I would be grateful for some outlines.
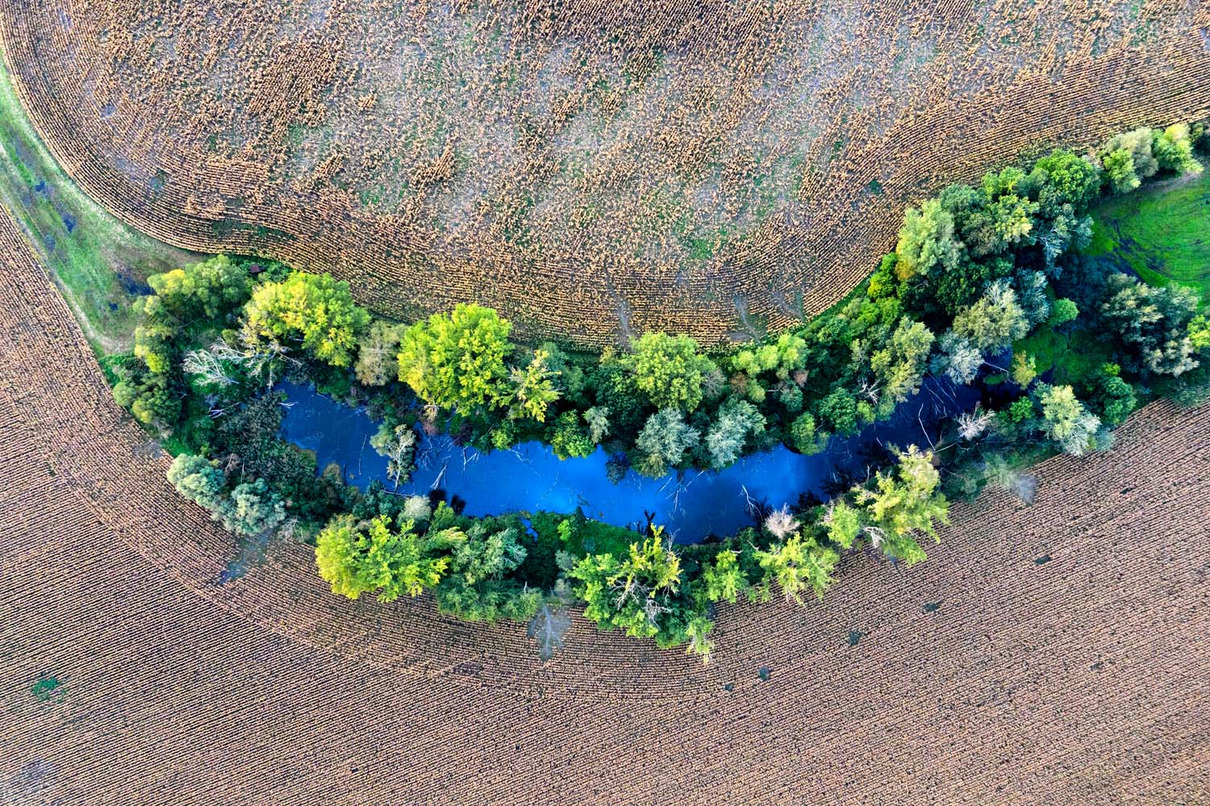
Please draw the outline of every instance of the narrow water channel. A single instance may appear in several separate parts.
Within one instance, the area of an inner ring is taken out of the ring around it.
[[[827,484],[843,471],[864,476],[869,454],[877,444],[928,447],[936,437],[942,419],[973,407],[980,397],[975,389],[929,380],[921,392],[898,408],[892,418],[847,439],[833,438],[825,452],[806,457],[783,447],[746,457],[722,471],[689,471],[649,480],[630,470],[623,481],[615,485],[606,478],[607,453],[600,448],[587,458],[561,460],[543,443],[531,442],[507,451],[480,452],[454,444],[448,436],[419,437],[416,472],[397,492],[423,495],[438,489],[465,502],[467,515],[484,516],[516,511],[573,513],[578,506],[590,518],[621,526],[645,526],[648,513],[680,542],[697,542],[711,535],[725,536],[753,523],[753,506],[795,505],[803,494],[826,498]],[[337,463],[349,483],[365,488],[376,479],[395,489],[387,474],[387,461],[369,445],[378,425],[361,409],[354,409],[317,393],[312,387],[281,383],[288,405],[283,425],[283,438],[316,454],[320,469]]]

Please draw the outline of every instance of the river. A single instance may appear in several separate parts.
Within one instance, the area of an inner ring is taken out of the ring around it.
[[[408,483],[397,488],[401,494],[426,494],[437,488],[464,501],[466,515],[495,515],[513,511],[573,513],[579,506],[589,518],[624,527],[646,525],[648,513],[679,542],[697,542],[711,535],[726,536],[755,523],[752,514],[755,503],[774,508],[796,504],[803,494],[825,498],[829,484],[842,470],[864,475],[871,448],[883,444],[928,446],[936,437],[941,419],[973,407],[979,396],[975,389],[929,380],[917,395],[899,406],[892,418],[845,439],[833,438],[824,452],[803,457],[783,446],[768,452],[749,455],[722,471],[688,471],[651,480],[631,471],[616,485],[606,478],[607,453],[599,447],[590,457],[559,460],[544,443],[530,442],[509,450],[484,453],[455,444],[448,436],[420,436],[417,447],[417,467]],[[316,392],[313,387],[283,382],[278,388],[288,396],[282,434],[286,440],[315,453],[321,470],[333,462],[342,468],[346,482],[365,488],[376,479],[395,489],[387,474],[387,461],[369,445],[378,426],[363,409],[355,409]]]

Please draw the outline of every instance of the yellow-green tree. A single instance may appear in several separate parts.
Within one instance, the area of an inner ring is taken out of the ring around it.
[[[898,463],[892,472],[878,472],[873,488],[859,487],[854,489],[860,509],[862,532],[888,556],[913,564],[927,557],[917,538],[928,536],[939,542],[937,523],[948,523],[948,500],[936,490],[941,479],[933,464],[931,452],[923,453],[915,446],[910,446],[907,452],[897,452]]]
[[[347,367],[352,362],[359,335],[370,323],[369,314],[354,302],[347,283],[335,281],[330,275],[311,275],[295,271],[283,282],[265,284],[257,287],[245,309],[243,333],[248,344],[270,342],[286,346],[298,345],[313,358],[337,367]]]
[[[446,409],[473,410],[479,407],[502,408],[509,404],[513,394],[506,358],[515,349],[509,340],[510,324],[491,309],[472,304],[460,304],[449,314],[436,314],[409,327],[403,334],[398,359],[399,379],[408,384],[423,401]]]
[[[412,521],[406,519],[394,530],[385,516],[359,522],[347,514],[333,519],[317,537],[316,559],[321,577],[330,584],[333,592],[354,599],[364,592],[378,591],[379,601],[392,602],[404,593],[414,596],[436,587],[452,562],[448,551],[465,541],[465,535],[457,529],[443,529],[434,534],[417,535]]]
[[[698,353],[697,342],[689,336],[672,336],[662,333],[646,333],[637,341],[633,354],[623,360],[632,373],[636,385],[658,409],[680,409],[687,412],[693,412],[703,400],[703,382],[715,369],[714,363],[707,357]]]

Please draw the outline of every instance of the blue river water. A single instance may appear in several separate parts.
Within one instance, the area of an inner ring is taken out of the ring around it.
[[[936,438],[941,419],[972,408],[980,395],[970,387],[956,387],[930,379],[918,394],[898,408],[892,418],[847,439],[833,438],[824,452],[803,457],[783,446],[768,452],[750,455],[721,471],[688,471],[651,480],[630,470],[620,483],[611,483],[606,476],[607,453],[599,447],[590,457],[561,460],[542,442],[525,443],[511,450],[483,453],[456,444],[447,436],[420,436],[417,447],[417,467],[409,482],[396,490],[404,494],[426,494],[437,489],[466,501],[465,514],[477,516],[496,515],[513,511],[573,513],[578,507],[590,518],[625,527],[644,527],[649,514],[680,542],[697,542],[711,535],[725,536],[754,523],[753,504],[774,508],[796,504],[804,493],[826,498],[827,483],[843,471],[865,473],[869,447],[880,444],[929,446]],[[278,388],[288,396],[282,437],[316,455],[320,470],[333,463],[341,467],[347,482],[364,488],[377,479],[392,491],[386,460],[369,445],[378,425],[361,409],[355,409],[317,393],[313,387],[283,382]]]

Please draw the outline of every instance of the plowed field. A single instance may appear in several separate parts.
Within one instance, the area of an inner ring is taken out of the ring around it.
[[[323,590],[305,546],[281,546],[242,576],[224,573],[238,553],[230,538],[175,494],[163,477],[165,461],[112,402],[75,321],[5,214],[0,220],[0,680],[0,803],[23,804],[500,804],[1103,803],[1210,804],[1210,713],[1206,525],[1210,504],[1210,406],[1185,413],[1154,405],[1131,419],[1112,455],[1045,463],[1037,503],[1028,508],[1000,495],[962,509],[927,563],[908,572],[867,557],[851,557],[826,601],[801,609],[777,605],[730,608],[720,613],[717,660],[707,668],[677,652],[602,634],[578,619],[561,654],[544,669],[518,628],[465,625],[440,619],[426,602],[350,603]]]
[[[471,299],[499,308],[531,336],[555,334],[595,345],[649,328],[689,332],[707,342],[783,327],[836,301],[873,269],[875,256],[892,245],[904,203],[947,181],[963,179],[1043,143],[1086,145],[1132,125],[1191,119],[1210,107],[1210,7],[1195,0],[822,0],[556,0],[396,3],[361,0],[292,0],[276,3],[199,0],[1,0],[0,38],[25,105],[50,148],[72,176],[120,218],[172,244],[205,251],[257,251],[350,279],[361,298],[380,311],[410,317]]]

